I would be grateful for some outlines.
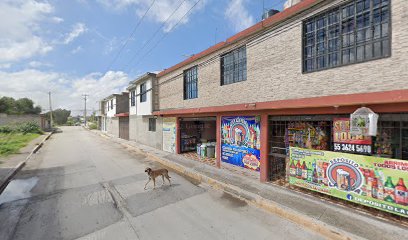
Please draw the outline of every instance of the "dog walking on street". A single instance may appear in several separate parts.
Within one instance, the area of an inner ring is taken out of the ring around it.
[[[153,170],[150,168],[146,168],[145,171],[148,174],[149,178],[146,184],[145,185],[144,190],[146,190],[146,187],[148,183],[152,180],[153,180],[154,186],[154,190],[156,186],[155,181],[156,178],[161,175],[162,177],[163,182],[162,184],[163,186],[165,182],[164,178],[166,178],[169,182],[170,186],[171,184],[170,178],[171,178],[168,174],[168,170],[166,169],[161,169]]]

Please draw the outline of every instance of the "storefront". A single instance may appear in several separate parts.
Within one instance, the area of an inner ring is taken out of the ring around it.
[[[288,182],[292,185],[339,198],[348,201],[378,209],[387,212],[406,217],[408,216],[408,192],[407,188],[408,178],[408,140],[408,114],[379,114],[375,136],[369,136],[365,134],[358,135],[352,132],[353,124],[350,120],[350,114],[338,115],[286,116],[269,116],[269,154],[270,180]]]
[[[223,116],[221,119],[221,161],[230,164],[256,171],[260,171],[261,164],[260,160],[261,138],[260,116]]]
[[[194,153],[187,156],[196,157],[195,154],[199,157],[208,158],[215,158],[216,136],[216,117],[203,117],[191,118],[186,117],[186,118],[179,118],[180,144],[180,153]]]

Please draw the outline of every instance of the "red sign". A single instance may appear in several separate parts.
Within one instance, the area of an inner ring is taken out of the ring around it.
[[[333,135],[334,151],[349,152],[356,153],[371,154],[371,147],[372,141],[371,137],[362,135],[352,136],[350,132],[350,118],[338,118],[333,120]]]

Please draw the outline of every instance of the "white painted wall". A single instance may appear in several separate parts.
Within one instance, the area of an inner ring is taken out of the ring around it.
[[[153,80],[149,79],[145,81],[137,84],[136,91],[137,98],[136,101],[136,114],[139,115],[152,115],[152,81]],[[145,83],[147,84],[146,89],[148,91],[147,93],[147,97],[146,102],[140,102],[140,85],[142,84]]]
[[[135,106],[131,106],[131,92],[134,91],[135,91],[135,94],[137,94],[136,91],[136,89],[129,89],[129,115],[136,115],[137,113],[136,108],[137,110],[137,103],[135,100]]]
[[[116,97],[112,97],[114,98],[109,98],[105,105],[106,107],[106,116],[109,117],[114,117],[114,116],[116,113]],[[111,99],[113,99],[113,109],[111,109]],[[109,104],[108,103],[109,101]],[[109,106],[109,109],[108,107]]]

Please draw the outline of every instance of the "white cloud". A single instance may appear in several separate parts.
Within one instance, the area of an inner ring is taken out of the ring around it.
[[[63,19],[59,17],[52,17],[51,20],[56,23],[59,23],[64,22],[64,19]]]
[[[71,77],[61,73],[41,71],[32,69],[27,69],[16,72],[8,72],[0,71],[0,96],[8,96],[18,98],[27,97],[33,99],[34,102],[42,106],[44,110],[48,110],[48,92],[52,91],[53,108],[62,108],[74,110],[73,114],[78,114],[79,110],[83,108],[83,101],[81,96],[85,93],[90,95],[88,104],[90,109],[98,110],[97,101],[111,94],[123,91],[126,87],[130,80],[128,76],[123,72],[116,72],[110,71],[105,74],[93,73],[87,75],[79,78]]]
[[[77,47],[72,50],[71,49],[71,54],[76,54],[82,51],[83,50],[82,46],[79,46]]]
[[[39,33],[40,31],[40,23],[48,18],[53,11],[53,7],[48,2],[39,2],[35,0],[4,0],[0,2],[0,63],[4,62],[8,63],[26,59],[39,54],[44,54],[50,51],[53,48],[47,42],[42,39]]]
[[[0,69],[7,69],[11,67],[12,65],[10,63],[6,63],[4,64],[0,64]]]
[[[73,41],[88,30],[84,23],[76,23],[73,27],[71,32],[68,34],[67,35],[63,41],[64,44],[68,44]]]
[[[180,21],[182,17],[196,4],[198,0],[186,0],[174,14],[172,17],[171,15],[173,12],[180,4],[180,0],[156,0],[153,5],[146,17],[152,21],[159,23],[167,23],[164,27],[164,32],[169,32],[179,21],[179,25],[188,23],[190,19],[190,15],[199,10],[203,8],[206,4],[208,0],[202,0],[190,11],[189,15],[187,15]],[[112,9],[118,11],[132,7],[136,8],[135,9],[136,15],[140,18],[143,16],[153,1],[150,0],[97,0],[108,9]],[[171,16],[170,20],[168,18]],[[167,18],[169,20],[166,22]]]
[[[251,26],[255,23],[254,17],[250,15],[249,11],[245,8],[244,4],[246,3],[246,0],[231,0],[228,5],[225,14],[225,16],[230,23],[234,28],[236,31],[240,31],[245,29]]]
[[[33,68],[47,67],[51,67],[52,65],[52,64],[40,62],[38,61],[32,61],[30,62],[29,62],[28,66],[32,67]]]

